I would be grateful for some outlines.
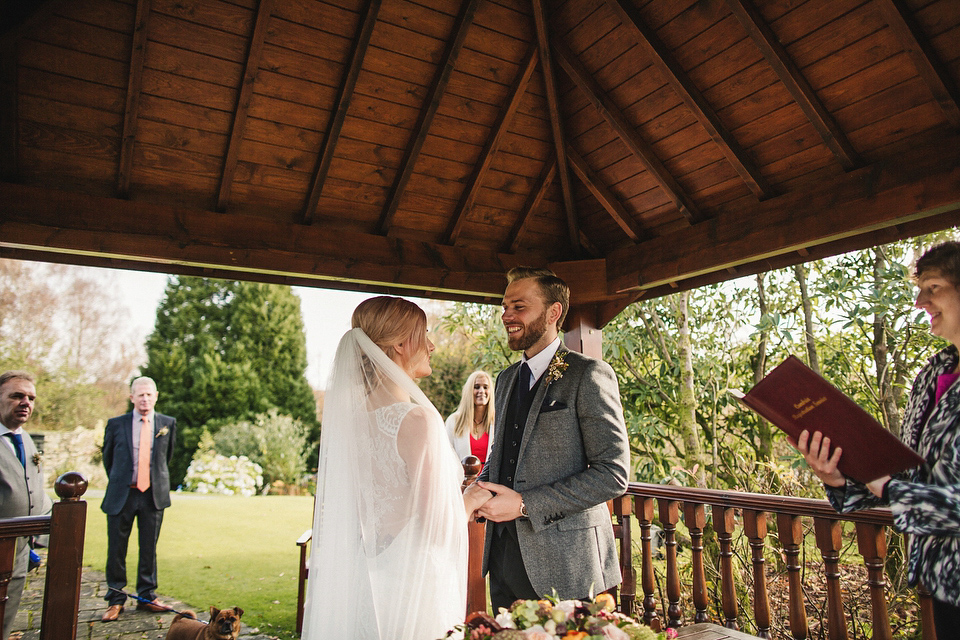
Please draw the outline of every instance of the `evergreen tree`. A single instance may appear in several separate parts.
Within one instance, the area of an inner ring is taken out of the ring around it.
[[[287,286],[172,275],[158,309],[155,329],[146,341],[147,361],[142,373],[155,379],[160,393],[157,409],[178,419],[177,450],[171,468],[173,486],[182,481],[205,425],[213,432],[218,426],[231,421],[247,420],[273,409],[298,419],[310,429],[312,440],[316,440],[318,429],[313,393],[304,375],[307,367],[305,335],[299,300]]]

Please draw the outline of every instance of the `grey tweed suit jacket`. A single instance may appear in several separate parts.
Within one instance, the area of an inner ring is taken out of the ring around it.
[[[578,598],[607,590],[622,581],[607,501],[621,496],[628,486],[629,448],[616,377],[609,364],[569,351],[562,344],[557,353],[563,353],[568,367],[558,381],[541,380],[525,425],[513,488],[522,494],[529,517],[516,520],[520,548],[528,578],[539,595],[557,593],[560,598]],[[507,404],[518,378],[519,363],[513,364],[497,377],[495,396],[497,418],[494,445],[480,479],[503,484],[500,469],[503,440],[511,429],[502,423],[507,414]],[[487,525],[483,573],[488,571],[490,549],[495,526]]]
[[[42,467],[34,461],[39,460],[38,453],[32,439],[27,433],[23,432],[23,442],[26,459],[26,469],[22,466],[10,447],[0,442],[0,518],[45,515],[52,511],[52,502],[44,490]],[[23,577],[27,574],[29,545],[26,537],[17,542],[13,578]],[[46,535],[33,541],[45,545]]]

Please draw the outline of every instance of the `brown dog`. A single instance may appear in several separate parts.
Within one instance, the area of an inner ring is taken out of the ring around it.
[[[206,624],[197,620],[192,610],[176,615],[166,636],[166,640],[236,640],[242,626],[240,619],[243,613],[242,609],[238,607],[222,610],[210,607],[210,623]]]

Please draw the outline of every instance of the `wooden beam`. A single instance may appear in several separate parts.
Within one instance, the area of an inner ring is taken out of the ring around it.
[[[326,229],[242,214],[223,216],[209,211],[153,204],[9,183],[0,183],[0,201],[5,203],[0,223],[0,246],[12,251],[79,256],[130,265],[160,266],[169,273],[185,269],[207,269],[222,274],[234,273],[245,279],[290,277],[319,286],[333,286],[355,289],[405,291],[409,294],[490,302],[501,300],[504,274],[514,258],[491,251],[441,245],[342,230],[332,233]]]
[[[644,166],[654,180],[667,195],[684,217],[693,222],[701,220],[702,216],[696,207],[673,176],[660,161],[653,150],[643,139],[635,127],[629,123],[621,111],[577,59],[563,42],[554,42],[553,46],[558,61],[573,81],[585,95],[628,149]]]
[[[339,139],[360,73],[378,17],[382,0],[369,0],[357,33],[353,47],[350,61],[340,86],[315,169],[302,214],[303,224],[312,224],[314,215]]]
[[[611,252],[607,257],[612,290],[647,290],[731,268],[806,249],[852,237],[868,238],[871,232],[937,215],[945,227],[960,221],[960,138],[955,137],[929,147],[914,148],[901,155],[746,208],[718,212],[715,217],[692,228]],[[871,245],[855,243],[852,249]]]
[[[635,244],[648,235],[637,223],[619,200],[602,182],[593,172],[582,157],[574,150],[572,146],[568,144],[567,153],[571,166],[581,181],[600,203],[617,224]]]
[[[540,56],[541,70],[543,75],[558,172],[560,179],[562,197],[567,223],[570,245],[574,257],[580,257],[581,250],[579,226],[574,205],[572,188],[566,158],[566,146],[555,76],[553,70],[545,10],[543,0],[531,0],[535,21],[535,26]]]
[[[901,0],[878,0],[877,5],[890,28],[914,62],[921,77],[931,90],[945,117],[953,128],[960,129],[960,92],[949,70],[943,63],[930,45],[925,35]]]
[[[507,253],[516,253],[519,247],[519,242],[523,231],[533,214],[539,207],[549,186],[553,181],[556,175],[557,163],[555,159],[545,165],[536,185],[530,194],[508,237],[509,241]]]
[[[140,96],[142,88],[142,74],[145,52],[147,22],[151,11],[151,0],[137,0],[129,69],[123,129],[120,152],[116,190],[119,196],[125,198],[129,197],[129,192],[134,152],[134,146],[137,132]]]
[[[637,8],[631,0],[607,0],[608,4],[622,21],[623,25],[633,30],[641,47],[645,49],[653,62],[701,124],[757,198],[764,199],[775,195],[772,188],[733,136],[722,123],[716,113],[656,35],[654,31],[646,26]]]
[[[822,104],[809,83],[782,46],[771,28],[766,23],[750,0],[727,0],[727,4],[758,47],[767,61],[841,165],[847,171],[862,165],[862,161],[843,131]]]
[[[19,61],[17,40],[1,39],[0,44],[0,179],[10,181],[18,180],[18,129],[19,125],[18,90],[17,74]]]
[[[473,206],[484,178],[518,108],[537,63],[538,55],[536,45],[532,45],[524,61],[512,87],[509,101],[501,113],[470,177],[446,232],[444,242],[451,245],[455,244],[467,215]]]
[[[409,144],[402,159],[398,173],[387,197],[378,226],[378,232],[382,235],[388,234],[404,191],[411,176],[416,162],[440,103],[464,43],[467,32],[472,22],[479,0],[467,0],[462,5],[442,59],[429,90],[424,107],[420,113]]]
[[[217,211],[224,212],[229,204],[232,186],[236,170],[239,149],[245,134],[245,126],[254,87],[259,71],[260,61],[274,0],[259,0],[255,21],[247,54],[245,68],[235,109],[221,177],[216,206]]]

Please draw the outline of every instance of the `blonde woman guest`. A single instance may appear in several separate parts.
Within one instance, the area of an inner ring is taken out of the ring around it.
[[[492,378],[488,373],[478,370],[470,374],[462,389],[462,396],[457,410],[447,418],[445,425],[451,441],[457,454],[461,460],[470,455],[474,455],[480,460],[481,464],[485,464],[492,443],[495,414],[494,404],[490,401],[494,393]]]
[[[472,485],[461,496],[462,468],[448,442],[440,415],[415,382],[431,373],[430,357],[434,347],[426,335],[426,315],[416,304],[400,298],[382,296],[363,301],[353,313],[352,329],[341,338],[325,403],[320,447],[312,551],[302,640],[341,638],[356,640],[423,640],[440,637],[463,619],[466,606],[467,520],[491,494]]]

